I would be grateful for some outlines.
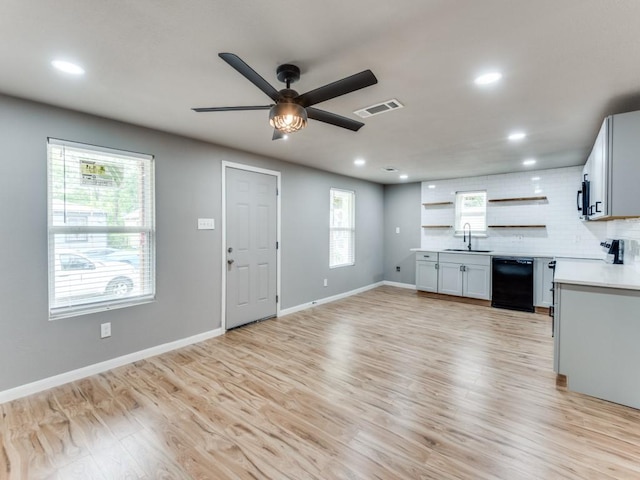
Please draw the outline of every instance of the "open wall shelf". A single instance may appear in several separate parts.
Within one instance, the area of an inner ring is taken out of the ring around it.
[[[422,225],[422,228],[431,229],[440,229],[453,228],[453,226],[451,225]]]
[[[548,198],[545,196],[534,196],[530,197],[523,197],[505,198],[489,199],[488,202],[491,203],[517,202],[547,202]]]
[[[488,225],[488,228],[546,228],[546,225],[542,225],[541,224],[537,225]]]
[[[439,202],[423,203],[421,204],[425,207],[430,207],[447,206],[451,205],[451,206],[455,203],[448,201],[450,202]]]

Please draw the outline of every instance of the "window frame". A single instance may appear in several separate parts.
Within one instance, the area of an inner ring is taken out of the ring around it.
[[[475,216],[482,217],[483,228],[474,228],[472,224],[471,232],[476,236],[487,236],[487,190],[471,190],[469,191],[457,191],[455,194],[455,208],[454,231],[454,236],[460,236],[464,235],[464,226],[467,222],[462,222],[463,217]],[[462,196],[482,195],[484,202],[481,208],[483,212],[476,214],[473,212],[464,212]]]
[[[356,252],[355,246],[356,240],[356,221],[355,216],[356,208],[355,204],[356,200],[356,192],[353,190],[332,187],[330,188],[329,209],[329,268],[331,269],[351,266],[355,266]],[[334,226],[332,222],[334,218],[334,211],[333,207],[334,201],[334,192],[346,193],[351,196],[350,226],[345,227],[343,226]],[[332,249],[334,242],[332,241],[334,232],[349,232],[350,236],[349,245],[351,261],[342,263],[332,263],[333,256]]]
[[[151,302],[155,300],[156,286],[156,235],[155,206],[155,157],[151,155],[48,137],[46,146],[47,152],[47,228],[48,250],[47,265],[49,294],[48,299],[49,321],[54,320],[127,307]],[[144,165],[146,179],[144,187],[147,191],[139,204],[149,211],[145,216],[148,220],[141,226],[77,225],[55,225],[56,207],[61,200],[54,200],[54,178],[52,148],[68,147],[98,154],[111,155],[122,160],[137,160],[139,165]],[[148,246],[144,248],[150,259],[144,265],[150,270],[144,274],[146,292],[120,298],[99,298],[97,295],[94,301],[67,300],[63,305],[56,303],[55,292],[56,286],[55,282],[57,254],[64,255],[64,248],[56,254],[56,235],[74,238],[114,234],[139,234],[143,234]]]

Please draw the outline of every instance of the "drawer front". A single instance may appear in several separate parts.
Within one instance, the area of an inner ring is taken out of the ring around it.
[[[472,254],[460,253],[442,253],[442,251],[439,255],[439,261],[442,262],[456,263],[466,265],[484,265],[489,266],[491,263],[491,256],[489,255]]]
[[[425,251],[419,251],[421,252],[416,252],[416,261],[437,261],[438,259],[438,254],[437,252]]]

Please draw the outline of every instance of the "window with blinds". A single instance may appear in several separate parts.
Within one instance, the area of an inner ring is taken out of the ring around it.
[[[355,263],[355,192],[331,188],[330,191],[330,243],[329,264],[330,268],[352,265]]]
[[[154,201],[154,164],[152,156],[108,149],[53,139],[48,139],[48,209],[49,315],[52,319],[117,308],[151,301],[155,294],[155,224]]]
[[[465,224],[469,224],[472,232],[485,234],[487,229],[486,218],[486,191],[471,191],[469,192],[456,192],[455,215],[455,232],[462,234],[464,229]]]

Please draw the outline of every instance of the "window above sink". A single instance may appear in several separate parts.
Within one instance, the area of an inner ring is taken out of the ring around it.
[[[472,234],[482,236],[486,235],[487,231],[486,213],[487,197],[487,193],[485,189],[476,191],[456,192],[455,211],[455,235],[463,235],[464,225],[469,223]]]

